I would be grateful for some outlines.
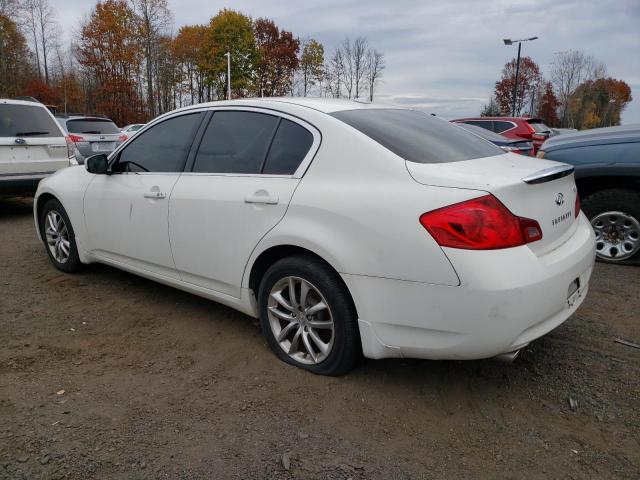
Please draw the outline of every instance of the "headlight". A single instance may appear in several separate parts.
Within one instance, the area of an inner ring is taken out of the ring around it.
[[[538,151],[536,156],[541,159],[544,158],[545,154],[546,153],[542,150],[540,150]]]

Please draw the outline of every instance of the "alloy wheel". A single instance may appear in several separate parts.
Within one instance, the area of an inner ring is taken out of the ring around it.
[[[618,211],[609,211],[597,215],[591,221],[596,237],[596,252],[599,257],[605,260],[614,261],[621,261],[632,257],[640,248],[640,222],[630,214]]]
[[[273,336],[284,352],[298,362],[310,365],[318,364],[325,360],[331,352],[334,344],[335,327],[331,310],[322,293],[310,282],[300,277],[288,276],[275,283],[270,292],[268,300],[267,310],[269,322]]]
[[[69,238],[69,234],[67,226],[61,214],[55,210],[51,210],[46,214],[45,227],[45,232],[47,245],[52,256],[58,263],[65,263],[69,258],[71,251],[71,244]]]

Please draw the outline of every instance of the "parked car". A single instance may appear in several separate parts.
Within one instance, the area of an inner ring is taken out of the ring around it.
[[[108,156],[99,154],[88,159],[85,167],[73,167],[40,183],[33,209],[38,231],[54,267],[71,273],[92,262],[105,263],[217,301],[259,319],[271,349],[282,360],[315,373],[337,375],[350,370],[362,354],[368,358],[403,357],[442,359],[515,358],[519,349],[558,326],[574,313],[587,291],[594,260],[594,233],[578,206],[572,166],[507,153],[475,135],[422,112],[343,100],[341,99],[248,99],[191,106],[162,115]]]
[[[60,124],[68,135],[68,137],[75,146],[75,156],[76,160],[79,164],[83,164],[86,158],[97,153],[109,153],[116,149],[126,138],[120,131],[113,121],[105,117],[80,115],[57,115],[56,119]]]
[[[72,149],[67,143],[64,132],[44,105],[38,102],[0,99],[0,195],[35,192],[38,182],[46,176],[62,168],[69,166]]]
[[[544,124],[542,120],[536,118],[520,117],[479,117],[475,118],[466,118],[453,120],[453,122],[469,124],[484,128],[512,139],[524,139],[532,142],[534,147],[534,155],[542,144],[551,134],[551,129]]]
[[[561,135],[578,132],[578,130],[574,128],[550,128],[551,132],[551,136]]]
[[[616,263],[640,259],[640,125],[631,125],[596,129],[554,137],[545,142],[537,155],[541,158],[556,160],[573,165],[576,171],[576,180],[583,210],[591,222],[596,234],[596,251],[598,258],[604,261]]]
[[[484,128],[469,124],[463,123],[454,123],[457,125],[489,141],[500,148],[505,151],[519,154],[527,156],[534,156],[532,143],[521,139],[517,140],[511,139],[495,133]]]
[[[124,134],[127,138],[131,136],[136,132],[146,125],[147,124],[129,124],[124,127],[120,130],[122,134]]]

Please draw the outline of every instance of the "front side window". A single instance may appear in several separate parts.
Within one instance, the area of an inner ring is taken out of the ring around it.
[[[469,132],[450,123],[419,111],[388,108],[390,109],[365,109],[341,111],[331,114],[369,137],[405,160],[418,163],[443,163],[467,160],[504,154],[503,150]]]
[[[0,137],[60,137],[62,134],[59,127],[46,110],[42,107],[38,106],[11,104],[0,104]]]
[[[202,118],[202,113],[198,112],[170,118],[144,131],[122,150],[112,171],[121,172],[182,172],[193,138]]]
[[[247,111],[216,111],[213,116],[204,134],[197,153],[193,169],[193,172],[247,174],[256,174],[260,173],[280,119],[272,115]]]

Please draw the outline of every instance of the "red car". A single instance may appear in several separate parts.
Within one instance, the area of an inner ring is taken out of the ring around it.
[[[454,122],[475,125],[513,139],[525,139],[531,141],[534,147],[534,156],[542,144],[552,133],[550,128],[544,124],[541,119],[525,117],[479,117],[475,118],[467,118],[452,120]]]

